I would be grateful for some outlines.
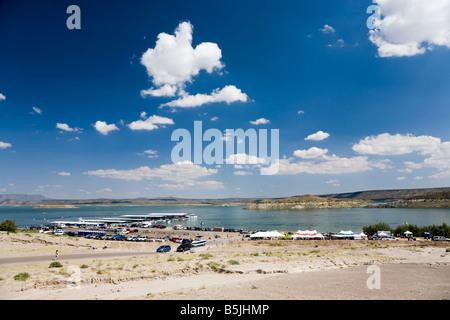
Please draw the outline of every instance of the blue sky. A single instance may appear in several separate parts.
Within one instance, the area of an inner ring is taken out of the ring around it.
[[[450,4],[445,0],[438,0],[435,11],[423,14],[426,1],[383,0],[378,3],[382,11],[380,30],[369,30],[366,24],[369,15],[366,11],[373,1],[113,1],[44,1],[36,2],[6,1],[0,3],[0,193],[36,193],[56,198],[107,198],[172,196],[183,197],[275,197],[309,193],[320,194],[376,189],[419,188],[449,186],[450,178],[450,89],[450,38]],[[193,133],[194,121],[202,121],[204,129],[279,129],[280,170],[274,175],[261,175],[258,166],[245,164],[201,165],[173,163],[171,133],[182,127]],[[71,14],[66,13],[67,7],[74,4],[80,8],[81,29],[68,29],[66,23]],[[403,18],[404,26],[395,25],[396,17]]]

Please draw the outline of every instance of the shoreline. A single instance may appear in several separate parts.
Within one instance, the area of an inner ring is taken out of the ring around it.
[[[80,300],[100,299],[143,300],[189,299],[196,300],[224,300],[269,299],[273,300],[306,299],[449,299],[450,257],[449,243],[399,241],[395,243],[383,241],[355,240],[255,240],[242,241],[240,237],[225,237],[209,240],[206,247],[199,247],[190,252],[173,252],[177,245],[166,242],[172,246],[172,253],[156,253],[156,248],[162,243],[109,242],[108,250],[92,250],[93,240],[51,236],[42,234],[8,234],[1,232],[0,237],[0,249],[3,258],[23,257],[21,263],[0,264],[0,300],[33,299],[44,300],[57,299]],[[380,266],[383,290],[370,290],[366,287],[367,267]],[[81,291],[67,288],[67,281],[73,274],[73,268],[79,271]],[[62,266],[58,268],[50,268],[56,248],[60,253],[58,260]],[[25,281],[14,280],[14,276],[26,272],[30,277]],[[38,256],[42,258],[38,261],[32,260]]]

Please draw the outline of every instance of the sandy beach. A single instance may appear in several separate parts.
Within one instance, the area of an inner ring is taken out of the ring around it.
[[[316,240],[242,240],[241,235],[209,232],[203,235],[208,241],[207,246],[196,248],[190,252],[174,252],[178,244],[163,242],[171,245],[172,251],[168,253],[155,253],[160,242],[147,242],[107,241],[108,249],[101,249],[106,241],[33,233],[10,233],[0,232],[0,300],[35,300],[86,300],[90,299],[119,300],[147,299],[152,300],[174,299],[203,300],[252,300],[341,299],[404,299],[437,300],[450,299],[450,244],[445,242],[420,241]],[[380,289],[369,289],[367,283],[372,273],[367,271],[370,266],[378,266]],[[59,267],[50,267],[56,250],[59,250]],[[15,275],[28,272],[29,277],[24,281],[16,280]],[[157,230],[160,236],[174,231]]]

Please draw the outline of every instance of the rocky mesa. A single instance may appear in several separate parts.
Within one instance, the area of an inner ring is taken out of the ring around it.
[[[360,200],[349,200],[329,198],[325,198],[312,195],[304,195],[302,196],[295,196],[286,198],[272,199],[267,199],[255,201],[246,206],[244,209],[251,210],[291,210],[314,209],[343,208],[358,207],[365,207],[370,205],[368,202]]]

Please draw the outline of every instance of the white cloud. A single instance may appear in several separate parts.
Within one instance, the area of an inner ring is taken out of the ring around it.
[[[326,184],[330,184],[336,187],[339,187],[340,185],[339,180],[330,180],[326,181]]]
[[[381,155],[399,155],[416,153],[426,158],[422,162],[404,161],[406,168],[398,170],[400,172],[410,173],[417,169],[426,168],[433,168],[439,171],[431,177],[436,178],[446,177],[445,171],[450,169],[450,142],[441,142],[440,138],[429,136],[415,136],[411,134],[402,135],[398,134],[392,135],[388,133],[384,133],[377,136],[371,136],[361,140],[356,144],[353,145],[352,149],[360,154]]]
[[[335,31],[335,29],[331,26],[327,24],[325,24],[322,29],[321,27],[319,30],[323,33],[325,34],[334,33]]]
[[[240,176],[246,175],[250,175],[253,173],[246,171],[236,171],[232,174],[237,175],[242,175]]]
[[[0,141],[0,149],[4,149],[12,147],[12,144],[10,143],[8,143]]]
[[[255,125],[266,124],[270,122],[270,120],[264,118],[260,118],[254,121],[248,121],[252,124]]]
[[[223,183],[216,181],[208,180],[206,181],[191,181],[183,183],[173,184],[160,184],[159,187],[164,188],[162,189],[171,191],[176,190],[183,190],[190,189],[194,187],[198,188],[199,187],[210,190],[216,190],[225,188],[224,184]]]
[[[406,154],[414,152],[428,153],[435,148],[441,143],[441,139],[430,136],[415,136],[411,134],[402,135],[398,134],[392,135],[388,133],[384,133],[377,136],[371,136],[359,141],[358,143],[353,145],[352,149],[356,152],[363,154],[382,155],[397,155]]]
[[[161,127],[162,124],[163,128],[165,124],[173,125],[174,123],[172,119],[155,115],[152,116],[144,120],[138,120],[133,122],[128,125],[130,129],[135,130],[153,130],[157,129]]]
[[[150,150],[145,150],[144,153],[148,155],[146,156],[149,158],[157,158],[158,156],[158,151],[153,150],[149,149]]]
[[[210,120],[212,121],[216,121],[220,118],[216,116],[212,117]]]
[[[41,115],[42,114],[42,110],[40,108],[33,106],[32,108],[34,112],[35,113]]]
[[[0,93],[0,101],[5,100],[6,100],[6,96],[4,94]]]
[[[64,131],[71,132],[78,132],[82,130],[79,128],[71,128],[68,124],[64,123],[57,123],[56,126],[56,128],[60,129]]]
[[[170,97],[178,96],[180,98],[161,105],[161,107],[167,106],[172,107],[197,107],[209,103],[227,102],[227,104],[238,101],[245,102],[249,100],[247,95],[233,85],[228,85],[221,89],[216,89],[210,94],[190,94],[185,91],[186,85],[193,81],[193,77],[198,76],[201,71],[205,71],[208,73],[215,71],[220,71],[225,65],[221,62],[222,54],[221,50],[216,43],[208,42],[199,43],[195,48],[192,46],[193,34],[193,25],[189,22],[182,22],[177,27],[173,36],[166,33],[160,33],[157,40],[154,48],[150,48],[141,56],[141,62],[146,68],[147,72],[155,87],[141,91],[141,96]]]
[[[329,137],[330,135],[331,134],[321,131],[319,131],[306,137],[305,140],[307,140],[320,141],[325,139]]]
[[[95,129],[102,134],[105,135],[109,134],[111,132],[120,129],[114,124],[108,124],[104,121],[97,121],[94,125]]]
[[[328,152],[328,149],[322,149],[315,147],[311,147],[310,149],[306,150],[295,150],[293,154],[294,154],[294,156],[304,159],[312,159],[320,157],[324,155]]]
[[[397,176],[396,180],[401,181],[406,179],[406,177],[402,176],[398,177]]]
[[[279,162],[279,168],[278,175],[293,175],[302,173],[313,174],[342,174],[363,172],[372,170],[371,162],[364,156],[360,156],[348,158],[342,158],[335,155],[329,156],[323,155],[320,161],[308,161],[292,162],[293,159],[281,159]]]
[[[141,92],[140,93],[142,97],[150,96],[159,97],[174,97],[177,91],[177,87],[173,85],[166,84],[161,87],[156,89],[151,88],[146,90],[141,90]]]
[[[108,193],[112,192],[112,189],[108,188],[103,188],[105,189],[97,190],[96,193]]]
[[[179,107],[183,108],[192,107],[198,107],[205,104],[212,103],[217,103],[224,102],[228,104],[239,101],[241,102],[245,102],[249,101],[249,97],[239,89],[232,85],[228,85],[221,89],[216,89],[210,94],[200,94],[192,95],[186,94],[177,99],[161,105],[161,107],[167,106],[172,107]]]
[[[224,160],[226,164],[253,164],[258,165],[266,163],[267,162],[263,159],[256,156],[250,155],[245,154],[247,153],[236,153],[238,154],[233,154]]]
[[[174,164],[166,164],[156,168],[150,168],[147,166],[142,166],[136,169],[125,170],[109,169],[102,169],[84,172],[87,175],[98,176],[104,178],[111,178],[123,180],[134,181],[148,180],[157,178],[165,181],[182,182],[188,182],[217,173],[217,169],[209,169],[193,163],[189,161],[185,161]]]
[[[70,172],[66,172],[62,171],[64,172],[58,172],[57,174],[61,176],[71,176],[71,173]]]
[[[219,60],[223,57],[221,51],[217,44],[209,42],[205,42],[201,43],[194,48],[192,47],[193,31],[193,25],[189,22],[181,22],[175,30],[175,35],[170,35],[166,33],[160,33],[154,49],[150,48],[141,56],[141,63],[146,67],[148,75],[153,78],[153,83],[157,86],[171,85],[182,86],[187,82],[191,82],[193,76],[197,76],[202,69],[211,74],[215,70],[219,70],[223,68],[223,63]]]
[[[394,57],[411,56],[422,54],[436,46],[442,46],[450,48],[450,2],[446,0],[373,0],[379,6],[382,17],[379,30],[371,30],[369,33],[369,40],[378,47],[378,56],[383,57]]]
[[[300,110],[296,112],[298,113],[296,114],[300,115],[306,113],[304,111]]]

